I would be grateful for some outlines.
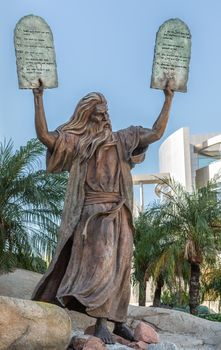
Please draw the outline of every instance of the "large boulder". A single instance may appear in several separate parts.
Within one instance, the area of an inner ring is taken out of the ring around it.
[[[170,309],[149,307],[129,306],[128,314],[129,322],[132,328],[136,327],[139,321],[142,321],[147,323],[154,327],[158,334],[159,333],[161,342],[170,342],[176,344],[179,349],[197,349],[207,350],[218,349],[221,342],[221,323],[209,321],[183,312]]]
[[[0,295],[2,296],[6,296],[16,298],[27,299],[31,299],[32,292],[42,276],[41,274],[31,271],[23,269],[17,269],[12,272],[5,274],[0,275]]]
[[[166,342],[164,343],[156,344],[152,344],[148,346],[148,350],[178,350],[177,346],[175,344]]]
[[[37,302],[0,296],[0,350],[4,350],[8,349],[13,350],[40,350],[38,349],[62,350],[67,349],[71,338],[72,329],[71,326],[71,321],[66,311],[59,307],[48,303]]]
[[[23,269],[15,269],[14,271],[9,273],[0,275],[0,296],[6,296],[15,298],[24,299],[30,300],[34,289],[42,276],[41,274],[31,271]],[[72,329],[78,329],[83,331],[89,326],[93,325],[95,323],[95,319],[79,312],[66,310],[68,313],[72,321]]]

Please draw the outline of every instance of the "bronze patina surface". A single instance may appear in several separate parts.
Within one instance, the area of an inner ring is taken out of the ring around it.
[[[150,144],[160,139],[163,134],[167,124],[173,93],[168,85],[165,90],[165,101],[159,116],[151,129],[144,128],[139,126],[131,126],[113,133],[108,113],[107,101],[101,93],[90,93],[80,100],[70,120],[59,127],[53,133],[48,131],[42,99],[43,89],[42,83],[40,87],[33,90],[35,103],[35,118],[37,137],[48,147],[47,160],[47,171],[52,172],[70,171],[57,248],[49,268],[38,285],[33,295],[33,299],[55,303],[73,310],[84,312],[97,319],[95,334],[107,343],[112,343],[113,339],[106,326],[107,319],[115,323],[114,332],[132,340],[133,336],[125,324],[130,294],[130,274],[134,231],[132,221],[133,195],[131,168],[144,160],[146,150]]]

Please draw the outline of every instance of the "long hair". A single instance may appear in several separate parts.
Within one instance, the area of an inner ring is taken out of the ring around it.
[[[109,136],[111,132],[109,129],[104,129],[104,123],[97,124],[91,121],[90,118],[92,114],[95,110],[96,105],[101,104],[107,104],[105,97],[101,93],[93,92],[88,94],[80,100],[75,109],[74,113],[70,119],[67,123],[63,124],[57,128],[58,131],[67,132],[72,134],[79,135],[79,138],[75,152],[73,157],[80,155],[81,161],[86,160],[91,158],[94,153],[96,149],[100,144],[104,143]]]

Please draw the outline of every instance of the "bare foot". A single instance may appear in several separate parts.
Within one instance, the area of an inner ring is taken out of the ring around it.
[[[98,318],[96,323],[95,328],[94,336],[99,338],[106,344],[114,344],[115,342],[113,337],[107,327],[107,320],[103,318]]]
[[[135,341],[134,335],[133,334],[129,327],[124,323],[120,323],[116,322],[115,325],[113,332],[113,333],[122,337],[123,338],[131,341]]]

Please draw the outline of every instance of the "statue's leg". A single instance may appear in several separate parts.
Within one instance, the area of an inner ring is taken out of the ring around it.
[[[114,344],[115,342],[110,332],[107,327],[107,319],[105,318],[97,318],[94,335],[95,336],[99,338],[106,344]]]
[[[130,328],[126,325],[126,323],[115,322],[115,324],[114,328],[113,333],[122,337],[125,339],[132,341],[136,341],[135,340],[133,333]]]

